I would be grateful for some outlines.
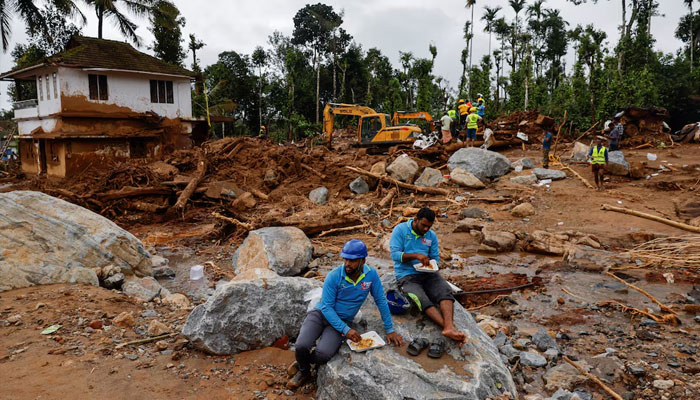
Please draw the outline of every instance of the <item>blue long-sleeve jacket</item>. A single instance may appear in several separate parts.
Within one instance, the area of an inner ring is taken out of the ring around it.
[[[437,236],[434,231],[430,230],[424,235],[420,236],[415,233],[412,228],[413,218],[405,223],[400,224],[395,227],[392,233],[390,241],[390,246],[391,256],[394,263],[395,276],[397,280],[409,275],[421,273],[414,268],[414,265],[421,264],[416,260],[408,262],[403,262],[403,253],[418,253],[427,255],[431,259],[435,259],[439,264],[439,249]]]
[[[394,332],[392,320],[385,294],[378,274],[376,270],[365,264],[362,273],[355,283],[346,275],[344,266],[340,266],[332,270],[325,278],[321,300],[317,304],[315,308],[321,311],[326,319],[334,329],[345,335],[350,329],[347,322],[352,321],[367,297],[371,293],[378,308],[387,334]]]

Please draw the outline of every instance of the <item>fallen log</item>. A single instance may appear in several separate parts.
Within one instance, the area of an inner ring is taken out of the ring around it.
[[[119,349],[130,345],[142,344],[160,340],[176,336],[180,333],[178,332],[172,332],[174,333],[170,333],[162,335],[149,338],[136,340],[118,344],[115,348],[115,349]]]
[[[378,204],[378,208],[383,208],[387,206],[395,196],[396,196],[397,192],[396,188],[392,188]]]
[[[374,178],[375,179],[389,183],[405,189],[411,190],[422,193],[444,195],[449,195],[449,190],[439,188],[427,187],[423,187],[405,183],[389,177],[384,175],[379,175],[359,168],[347,166],[345,168],[357,173]]]
[[[198,157],[197,168],[195,174],[190,181],[187,186],[180,195],[178,199],[173,208],[178,211],[183,211],[185,207],[187,202],[194,192],[199,184],[203,179],[206,173],[207,169],[207,161],[205,157],[204,153],[201,148],[197,148],[197,159]]]
[[[154,195],[168,195],[172,193],[172,189],[164,187],[145,187],[139,188],[127,187],[117,191],[110,191],[103,193],[96,194],[100,201],[104,202],[107,201],[111,201],[124,198]]]
[[[553,156],[556,157],[558,144],[562,128],[563,128],[567,121],[568,111],[569,110],[565,110],[564,118],[563,121],[559,127],[553,148],[552,153]]]
[[[588,372],[566,356],[563,356],[563,360],[578,370],[581,374],[590,379],[600,386],[604,390],[616,400],[623,400],[623,398],[597,378],[596,376]]]
[[[344,232],[351,231],[368,227],[369,226],[365,223],[362,224],[348,227],[331,229],[326,231],[322,231],[318,236],[319,238],[333,233]]]
[[[602,210],[608,211],[612,211],[635,216],[666,224],[677,228],[696,233],[700,233],[700,227],[697,227],[664,218],[649,214],[634,210],[603,204],[601,207]]]
[[[588,181],[575,171],[569,167],[565,165],[561,168],[570,172],[580,180],[584,183],[584,185],[590,189],[594,189],[594,188],[590,182]]]
[[[163,211],[168,207],[160,205],[146,202],[139,201],[134,202],[126,204],[124,208],[131,210],[152,213],[158,213]]]

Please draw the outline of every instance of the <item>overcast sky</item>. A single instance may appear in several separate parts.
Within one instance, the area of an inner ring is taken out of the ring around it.
[[[471,17],[471,11],[464,8],[465,0],[356,0],[350,1],[326,0],[335,10],[344,12],[344,27],[364,49],[378,47],[397,67],[399,51],[410,52],[419,57],[429,57],[429,43],[436,44],[438,52],[434,74],[442,76],[454,87],[458,84],[461,67],[459,57],[464,44],[462,29],[466,20]],[[311,1],[291,0],[174,0],[186,20],[183,37],[193,33],[207,45],[197,53],[204,66],[216,62],[218,53],[230,50],[249,54],[258,45],[265,46],[269,35],[276,30],[290,36],[293,29],[293,17],[298,10]],[[560,9],[563,17],[571,26],[592,24],[608,33],[609,43],[616,43],[619,35],[617,28],[621,19],[620,2],[607,0],[576,6],[564,0],[547,0],[545,7]],[[652,33],[656,40],[656,48],[667,53],[676,52],[683,44],[673,36],[675,29],[681,16],[687,12],[682,0],[662,0],[660,8],[662,16],[652,19]],[[474,64],[488,52],[488,34],[483,32],[484,24],[480,19],[485,5],[502,7],[501,15],[512,21],[515,15],[507,0],[477,0],[474,12]],[[10,50],[18,43],[25,43],[27,39],[22,22],[16,17],[12,23]],[[83,28],[83,35],[97,36],[97,25],[94,12],[82,6],[89,22]],[[153,39],[147,28],[148,20],[133,18],[139,26],[138,33],[149,45]],[[0,108],[6,109],[10,106],[6,83],[0,83]],[[121,40],[119,33],[109,21],[105,21],[105,38]],[[9,52],[0,56],[0,68],[3,72],[11,69],[13,64]],[[187,60],[187,67],[191,66],[191,54]],[[144,46],[141,51],[150,52]]]

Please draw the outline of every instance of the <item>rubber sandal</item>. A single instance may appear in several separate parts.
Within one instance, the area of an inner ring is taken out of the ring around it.
[[[428,356],[435,359],[439,358],[443,355],[444,351],[445,344],[443,340],[439,339],[429,345]]]
[[[414,339],[409,345],[407,349],[407,353],[410,355],[415,356],[419,355],[429,344],[428,340],[423,338],[417,338],[419,339]]]

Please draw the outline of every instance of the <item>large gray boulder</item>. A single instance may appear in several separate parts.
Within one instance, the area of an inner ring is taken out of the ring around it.
[[[478,148],[462,148],[453,154],[448,161],[448,167],[451,171],[457,168],[463,169],[471,173],[482,182],[486,179],[492,179],[500,177],[511,171],[513,167],[508,159],[504,156],[498,153]]]
[[[588,158],[589,150],[590,152],[590,147],[580,142],[575,142],[572,152],[573,156],[572,159],[575,161],[586,161]]]
[[[416,358],[407,356],[401,351],[389,346],[363,353],[352,352],[345,344],[341,345],[339,353],[327,364],[318,369],[317,396],[318,400],[353,399],[393,400],[414,399],[479,399],[494,398],[503,393],[516,394],[516,389],[509,371],[503,363],[493,342],[477,325],[470,314],[456,302],[454,312],[455,326],[467,334],[467,343],[461,346],[446,338],[446,352],[441,360],[445,364],[439,369],[423,367],[421,357]],[[408,336],[415,338],[423,337],[432,340],[442,337],[438,326],[423,317],[401,316],[393,315],[395,330],[408,341]],[[362,319],[352,326],[360,332],[373,330],[385,337],[380,315],[372,299],[368,298],[362,308]],[[388,273],[382,278],[385,291],[395,287],[393,274]]]
[[[430,187],[435,187],[439,185],[439,184],[443,182],[443,177],[442,173],[438,170],[433,168],[428,167],[424,169],[424,170],[417,180],[415,181],[415,185],[419,186]]]
[[[267,227],[251,231],[242,244],[236,251],[232,261],[235,273],[241,278],[249,279],[253,278],[272,277],[277,275],[284,276],[292,276],[298,274],[307,267],[312,258],[313,250],[313,245],[304,232],[295,227]]]
[[[533,169],[533,174],[540,180],[550,179],[554,181],[555,180],[561,180],[567,177],[566,173],[560,170],[552,169],[538,168]]]
[[[195,347],[212,354],[225,355],[271,346],[276,340],[285,337],[297,337],[308,306],[303,296],[312,289],[321,287],[322,283],[316,280],[297,277],[278,277],[276,278],[233,281],[219,287],[207,302],[196,307],[188,317],[181,333],[190,340]]]
[[[111,265],[119,267],[123,275],[152,276],[151,257],[138,239],[109,220],[84,208],[40,192],[28,191],[15,191],[0,194],[0,292],[13,289],[43,284],[74,283],[99,284],[97,275],[93,270]]]
[[[395,159],[386,169],[390,176],[395,179],[404,182],[411,183],[417,174],[419,170],[419,165],[412,159],[406,155],[402,155]]]
[[[611,151],[608,155],[608,162],[606,166],[606,170],[612,174],[620,176],[625,176],[629,175],[630,169],[629,163],[626,160],[624,154],[620,151]]]

